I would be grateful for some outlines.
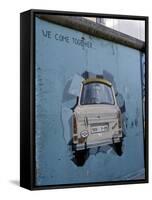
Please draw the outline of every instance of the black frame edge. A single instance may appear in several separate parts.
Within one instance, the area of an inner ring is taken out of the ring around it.
[[[68,188],[88,187],[101,186],[105,186],[133,184],[148,183],[149,181],[148,177],[149,172],[148,163],[148,123],[146,126],[145,131],[146,135],[145,146],[145,179],[137,180],[115,181],[111,182],[87,183],[76,184],[56,185],[36,186],[35,183],[35,136],[35,115],[34,117],[35,109],[35,80],[34,82],[35,74],[35,38],[35,14],[45,14],[68,15],[103,16],[109,18],[111,17],[119,19],[134,19],[145,20],[145,28],[146,32],[145,36],[146,40],[145,57],[146,63],[145,68],[147,73],[148,73],[148,51],[149,53],[148,44],[148,22],[149,18],[146,16],[139,16],[107,14],[89,13],[75,12],[65,11],[61,11],[41,10],[33,9],[24,12],[20,14],[20,186],[30,190],[56,189],[63,188],[61,189]],[[146,80],[146,102],[145,106],[146,114],[146,118],[148,121],[148,74],[147,74],[145,80]],[[27,110],[23,106],[26,102]]]
[[[29,11],[34,13],[35,14],[47,14],[60,15],[64,16],[62,15],[75,16],[80,16],[97,17],[104,17],[108,18],[123,19],[140,20],[144,20],[149,17],[144,15],[141,16],[135,15],[113,14],[107,13],[109,14],[102,13],[98,13],[90,12],[92,13],[84,12],[68,11],[55,10],[51,10],[35,9],[31,9],[22,13],[28,12],[29,12]]]
[[[149,182],[149,17],[146,17],[145,20],[145,51],[145,133],[144,150],[145,166],[145,178],[147,181],[148,184]]]
[[[31,119],[30,115],[31,111],[30,96],[31,79],[30,81],[31,73],[31,11],[27,11],[25,12],[20,14],[20,186],[29,189],[33,188],[32,187],[32,172],[31,163],[32,159],[31,148],[32,148],[31,143]]]

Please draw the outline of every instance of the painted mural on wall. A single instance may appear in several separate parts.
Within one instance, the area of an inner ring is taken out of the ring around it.
[[[94,151],[95,153],[100,152],[100,148],[108,146],[107,150],[113,147],[117,155],[121,156],[123,152],[122,149],[122,144],[124,135],[123,126],[123,120],[122,113],[125,112],[121,109],[125,106],[125,102],[119,99],[119,102],[117,102],[118,93],[116,93],[113,86],[111,82],[104,78],[103,75],[95,74],[85,71],[81,76],[77,74],[72,78],[70,85],[68,80],[69,88],[65,87],[65,92],[67,96],[71,95],[76,96],[76,102],[71,109],[73,112],[70,117],[71,122],[71,135],[72,137],[68,143],[71,145],[71,149],[73,152],[74,157],[72,159],[76,164],[78,166],[83,166],[90,153]],[[63,122],[65,127],[69,126],[70,124]],[[67,130],[64,127],[65,135]]]
[[[144,171],[143,118],[142,99],[141,62],[141,53],[137,50],[98,38],[55,24],[36,18],[36,185],[52,185],[61,184],[84,183],[104,182],[111,181],[134,180],[145,177]]]

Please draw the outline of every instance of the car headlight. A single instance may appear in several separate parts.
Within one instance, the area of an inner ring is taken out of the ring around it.
[[[89,134],[87,130],[83,130],[85,131],[80,132],[81,137],[85,138],[88,137]]]

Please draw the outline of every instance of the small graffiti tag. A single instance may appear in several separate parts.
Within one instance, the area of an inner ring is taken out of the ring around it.
[[[79,46],[83,48],[93,48],[92,41],[91,43],[88,39],[87,41],[84,37],[79,38],[71,37],[67,35],[65,35],[61,33],[55,33],[49,30],[46,30],[42,29],[42,34],[45,38],[52,39],[53,39],[59,42],[63,42],[69,44],[73,44]]]

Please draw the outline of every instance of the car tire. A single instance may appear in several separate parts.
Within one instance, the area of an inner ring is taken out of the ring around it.
[[[84,165],[89,156],[89,150],[88,149],[84,149],[84,150],[75,151],[74,156],[74,160],[73,160],[77,166],[81,166],[80,167]]]
[[[122,140],[120,142],[116,143],[113,144],[115,152],[116,152],[118,156],[122,156],[123,152],[122,146],[123,146],[122,142],[123,144]]]

